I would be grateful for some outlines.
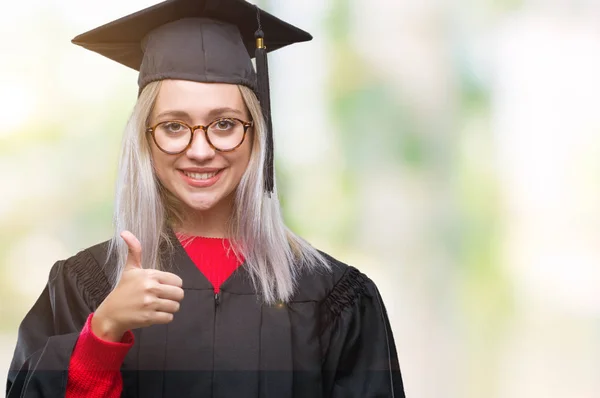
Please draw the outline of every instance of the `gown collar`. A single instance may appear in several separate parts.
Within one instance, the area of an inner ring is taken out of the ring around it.
[[[163,255],[163,264],[167,264],[167,271],[174,273],[183,279],[183,289],[208,290],[215,290],[212,284],[206,277],[196,266],[186,252],[173,230],[169,226],[168,231],[169,238],[173,246],[172,252],[167,248],[162,251]],[[254,295],[256,292],[251,281],[245,260],[220,287],[220,292],[227,292],[232,294],[249,295]]]

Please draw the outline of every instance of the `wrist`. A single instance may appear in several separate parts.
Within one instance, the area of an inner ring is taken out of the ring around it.
[[[111,342],[120,342],[122,339],[126,331],[118,327],[115,322],[96,313],[92,316],[91,323],[91,330],[94,335],[100,339]]]

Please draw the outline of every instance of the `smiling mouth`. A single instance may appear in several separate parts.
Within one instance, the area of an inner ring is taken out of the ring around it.
[[[186,176],[195,180],[207,180],[213,177],[221,171],[222,170],[217,171],[208,173],[199,173],[183,171],[183,172]]]

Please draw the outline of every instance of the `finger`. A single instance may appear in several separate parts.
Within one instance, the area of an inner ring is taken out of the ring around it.
[[[152,324],[165,324],[169,323],[173,320],[174,316],[173,313],[167,312],[158,312],[158,311],[153,313],[152,318],[153,321]]]
[[[123,231],[120,235],[127,245],[128,247],[128,255],[126,263],[126,267],[142,268],[141,263],[142,250],[140,241],[129,231]]]
[[[161,271],[154,271],[152,274],[155,280],[162,284],[174,286],[178,287],[182,287],[183,283],[182,279],[179,276],[172,273]]]
[[[158,298],[171,300],[179,302],[184,298],[184,290],[179,287],[165,284],[161,284],[158,289],[157,296]]]
[[[155,310],[158,312],[174,313],[178,312],[180,307],[180,303],[176,301],[165,299],[157,299],[155,307]]]

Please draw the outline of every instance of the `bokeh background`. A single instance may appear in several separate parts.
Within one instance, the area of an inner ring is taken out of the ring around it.
[[[278,180],[287,223],[316,246],[361,269],[377,283],[386,302],[396,338],[407,395],[412,398],[532,398],[600,398],[600,2],[593,0],[297,0],[265,0],[258,2],[268,10],[314,34],[314,41],[289,47],[270,55]],[[0,375],[4,378],[14,347],[18,324],[42,290],[53,262],[110,237],[116,162],[121,133],[137,95],[136,73],[69,43],[79,33],[154,3],[150,0],[104,1],[42,0],[17,1],[1,0],[0,51]]]

